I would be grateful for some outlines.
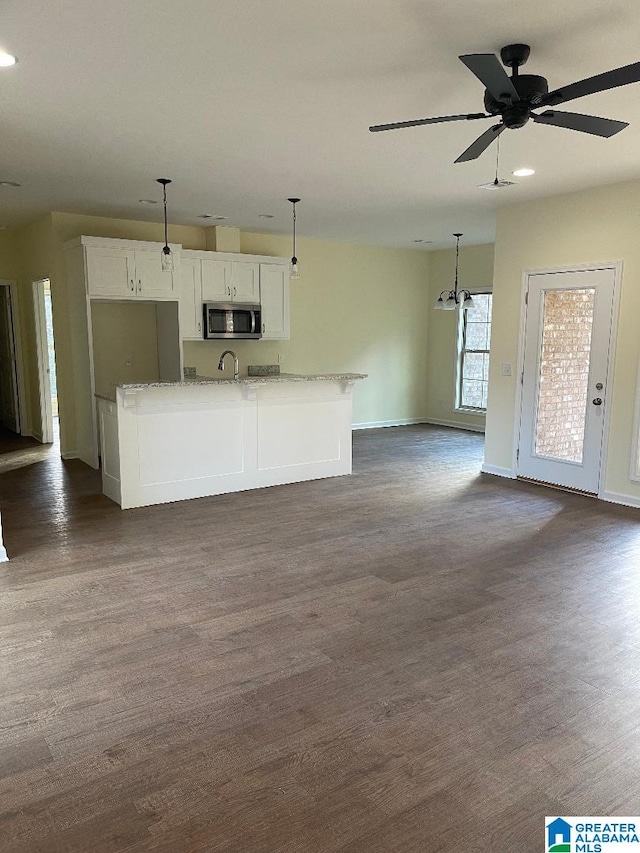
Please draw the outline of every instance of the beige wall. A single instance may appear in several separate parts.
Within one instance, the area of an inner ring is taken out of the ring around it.
[[[245,370],[248,363],[276,363],[281,352],[284,370],[292,372],[356,371],[370,373],[370,379],[357,388],[354,401],[354,420],[364,423],[423,419],[426,410],[427,326],[429,320],[428,253],[416,250],[395,250],[305,239],[301,239],[298,248],[303,276],[291,286],[291,340],[278,342],[233,342]],[[76,287],[72,293],[65,274],[64,242],[81,235],[157,241],[163,240],[162,223],[117,220],[55,212],[5,238],[4,264],[7,278],[17,277],[23,290],[23,340],[30,402],[28,415],[32,430],[39,430],[37,373],[30,283],[32,279],[48,277],[51,281],[58,376],[62,451],[70,453],[77,451],[76,395],[87,391],[78,351],[86,345],[79,331],[85,309],[85,293]],[[107,345],[110,325],[129,336],[130,348],[134,347],[131,306],[113,305],[97,317],[99,339]],[[243,253],[289,256],[290,237],[244,232],[241,246]],[[196,366],[200,373],[214,374],[222,347],[214,342],[186,342],[185,364]],[[212,241],[209,228],[170,225],[170,240],[191,249],[203,249]],[[111,353],[97,365],[100,384],[109,385],[128,372],[120,362],[126,354],[112,345]],[[138,353],[130,353],[143,371],[152,371]],[[150,317],[144,316],[145,337],[152,337]]]
[[[638,321],[640,313],[640,206],[640,182],[635,181],[507,207],[498,212],[495,258],[493,322],[485,464],[511,471],[516,401],[516,370],[521,303],[522,270],[623,260],[620,319],[614,358],[613,387],[608,389],[606,400],[610,410],[611,424],[604,481],[605,491],[640,500],[640,485],[629,480],[629,471],[633,442],[633,427],[640,344]],[[502,377],[500,369],[501,362],[511,362],[514,368],[512,377]]]
[[[298,243],[301,277],[291,282],[291,339],[287,341],[232,341],[232,348],[237,352],[243,371],[249,363],[276,363],[281,353],[283,372],[321,372],[350,371],[368,373],[370,378],[357,385],[354,396],[354,423],[375,423],[424,418],[426,408],[427,326],[429,321],[428,252],[413,250],[396,250],[300,238]],[[225,342],[185,342],[185,365],[195,366],[202,375],[218,375],[217,364],[220,354],[226,347]],[[244,253],[287,257],[291,248],[290,237],[255,233],[243,233],[241,246]],[[233,369],[229,361],[227,373]]]
[[[426,416],[429,420],[484,430],[485,420],[483,415],[455,411],[456,395],[457,332],[459,318],[459,312],[434,312],[429,321],[427,381]],[[493,281],[494,244],[473,245],[460,248],[459,271],[459,287],[474,290],[491,290]],[[441,291],[453,288],[455,273],[455,248],[429,252],[429,281],[430,293],[429,310],[431,311]]]
[[[117,384],[133,382],[153,382],[159,380],[158,359],[158,345],[155,304],[147,303],[93,302],[91,308],[93,340],[95,391],[111,397]]]
[[[37,436],[41,436],[42,426],[40,420],[39,382],[35,333],[35,318],[31,282],[50,277],[51,239],[50,216],[48,215],[20,229],[10,231],[18,261],[18,287],[21,322],[22,357],[26,396],[26,411],[22,413],[27,430]],[[60,325],[63,316],[55,306],[52,293],[54,328]],[[63,356],[62,369],[68,368]]]

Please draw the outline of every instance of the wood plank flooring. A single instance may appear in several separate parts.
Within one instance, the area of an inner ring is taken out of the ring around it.
[[[478,853],[527,853],[542,849],[545,814],[635,814],[640,800],[640,513],[576,495],[481,475],[482,439],[478,435],[424,426],[355,433],[353,476],[124,512],[100,494],[99,476],[81,464],[40,452],[0,476],[0,502],[10,562],[0,565],[0,850],[4,853]]]

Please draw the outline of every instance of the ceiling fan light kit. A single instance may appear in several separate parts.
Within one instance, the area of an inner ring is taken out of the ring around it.
[[[460,59],[485,87],[484,100],[485,112],[428,118],[370,126],[369,131],[375,132],[454,121],[467,121],[498,117],[500,121],[482,134],[456,159],[456,163],[471,161],[480,156],[505,129],[520,129],[531,119],[535,123],[555,126],[607,138],[618,133],[629,125],[625,122],[578,113],[554,110],[556,106],[582,97],[640,81],[640,61],[549,91],[547,79],[537,75],[519,73],[519,68],[527,62],[531,48],[523,43],[504,46],[500,52],[501,63],[494,54],[481,54],[461,55]],[[503,65],[511,69],[511,78],[505,72]]]

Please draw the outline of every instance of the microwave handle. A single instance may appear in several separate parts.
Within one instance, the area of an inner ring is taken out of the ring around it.
[[[256,314],[255,310],[251,310],[250,312],[251,316],[251,334],[255,334],[256,330]]]

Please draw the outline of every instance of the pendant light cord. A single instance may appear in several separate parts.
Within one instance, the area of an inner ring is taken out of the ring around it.
[[[163,184],[163,193],[164,215],[164,224],[165,244],[165,248],[168,247],[168,232],[167,209],[167,197],[166,184]]]
[[[456,234],[456,265],[455,270],[454,293],[454,297],[457,303],[458,281],[458,277],[459,255],[459,248],[460,234]]]
[[[499,173],[499,164],[500,142],[500,135],[498,135],[497,140],[496,166],[496,171],[495,176],[494,185],[498,185],[499,181],[498,175]]]
[[[296,204],[294,201],[293,206],[293,258],[297,260],[296,245]]]

